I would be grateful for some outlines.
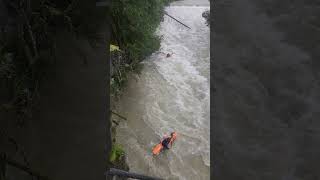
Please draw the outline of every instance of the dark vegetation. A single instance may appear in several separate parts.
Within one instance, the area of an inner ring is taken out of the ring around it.
[[[81,39],[92,46],[97,46],[100,41],[106,46],[107,41],[99,36],[99,30],[107,24],[108,10],[107,6],[97,8],[94,1],[74,0],[37,0],[33,1],[27,0],[0,0],[0,155],[15,159],[26,168],[38,169],[41,175],[58,176],[59,172],[58,167],[50,168],[50,164],[54,164],[55,160],[61,160],[59,165],[70,164],[68,172],[60,176],[62,180],[70,174],[78,180],[80,176],[73,172],[78,170],[75,164],[77,159],[70,160],[71,155],[82,157],[69,142],[63,139],[82,138],[78,131],[88,120],[83,113],[81,118],[78,112],[87,103],[91,100],[96,102],[92,103],[92,109],[86,109],[87,113],[92,115],[90,125],[106,119],[106,93],[99,84],[101,79],[106,78],[106,74],[99,74],[101,69],[107,70],[106,62],[101,64],[106,65],[92,71],[97,63],[96,59],[90,59],[82,58],[88,54],[79,50],[75,41]],[[0,158],[0,178],[15,176],[25,179],[30,177],[21,176],[14,171],[10,172]],[[93,171],[102,171],[92,176],[104,176],[101,167],[105,168],[106,163],[101,154],[97,153],[104,165],[99,167],[99,163],[93,153],[91,158],[97,165]],[[106,152],[110,151],[108,144],[108,130],[104,135],[103,144],[98,145],[103,149],[106,142]],[[69,56],[67,59],[63,51],[71,53],[75,51],[81,58]],[[72,77],[83,78],[81,82],[72,84]],[[93,175],[83,171],[81,178],[94,179],[87,177]],[[66,124],[75,123],[74,128],[69,130]],[[105,59],[102,54],[97,50],[93,52],[100,55],[100,60]],[[88,68],[78,66],[79,61],[83,62]],[[80,129],[83,134],[90,130],[90,126],[86,129]],[[96,84],[90,85],[90,79],[97,80]],[[109,123],[103,125],[100,129],[108,128]],[[40,139],[48,145],[36,143]],[[24,156],[22,161],[18,158],[20,153]],[[91,93],[89,87],[97,87]],[[70,89],[75,90],[73,94],[68,93]],[[36,137],[31,136],[32,133],[39,133]],[[96,135],[89,134],[86,139]],[[102,96],[98,102],[96,96]],[[89,151],[82,149],[83,154]],[[65,117],[58,116],[61,112]],[[59,128],[53,125],[59,123]],[[82,94],[82,90],[88,92]],[[65,41],[61,40],[64,35]],[[76,104],[78,98],[80,103]],[[62,133],[64,137],[58,136]],[[59,152],[54,150],[60,148]],[[63,108],[64,104],[68,108]],[[102,139],[96,141],[100,143]],[[94,144],[86,143],[90,146]],[[98,147],[90,147],[94,149]]]
[[[141,0],[114,0],[112,4],[111,22],[112,30],[111,43],[119,46],[122,51],[117,53],[119,55],[112,56],[112,72],[111,83],[113,94],[117,94],[126,81],[127,72],[131,71],[138,73],[141,68],[140,62],[145,58],[155,51],[159,49],[160,45],[160,37],[155,35],[155,31],[163,17],[164,6],[173,0],[161,0],[157,1]]]
[[[119,45],[120,49],[124,49],[128,54],[130,58],[131,62],[137,63],[142,60],[160,47],[160,37],[157,37],[154,33],[160,22],[163,16],[164,7],[170,0],[153,1],[143,0],[134,1],[132,0],[127,1],[121,0],[115,0],[112,5],[112,26],[113,30],[111,42]]]
[[[110,88],[112,101],[116,101],[116,99],[120,97],[122,88],[125,86],[128,76],[130,72],[139,74],[142,67],[140,63],[142,61],[148,56],[160,48],[160,38],[155,33],[156,29],[159,25],[163,17],[164,6],[173,0],[149,1],[151,0],[115,0],[112,2],[111,21],[111,26],[112,30],[111,37],[111,44],[118,46],[120,51],[117,50],[110,52],[111,70]],[[112,117],[112,136],[113,142],[111,153],[109,159],[112,166],[119,169],[128,170],[130,169],[126,163],[124,150],[116,142],[115,135],[116,137],[116,127],[118,124],[115,118]]]
[[[111,53],[111,88],[112,94],[117,94],[126,81],[128,72],[139,72],[140,64],[142,60],[160,47],[160,39],[154,33],[162,18],[164,6],[172,0],[151,1],[145,0],[116,0],[112,2],[110,21],[106,22],[109,11],[108,7],[97,8],[94,2],[79,0],[47,0],[41,1],[19,0],[0,0],[0,9],[0,100],[1,140],[7,140],[11,135],[21,132],[22,136],[28,137],[29,134],[22,133],[29,123],[40,127],[40,139],[49,131],[55,132],[66,130],[68,126],[63,126],[54,131],[54,127],[45,130],[45,124],[54,124],[53,119],[62,123],[74,123],[72,119],[80,116],[76,114],[82,107],[75,106],[76,100],[81,99],[79,106],[87,107],[84,102],[91,99],[89,93],[81,94],[82,90],[90,93],[90,80],[77,83],[73,71],[80,78],[87,69],[92,68],[92,60],[86,57],[100,53],[98,50],[93,51],[91,55],[82,51],[89,51],[89,48],[81,48],[82,43],[76,41],[81,39],[89,42],[92,49],[99,49],[99,42],[103,41],[98,30],[107,23],[111,25],[111,43],[120,47],[121,51]],[[111,151],[111,162],[123,161],[123,152],[117,145],[105,151]],[[41,156],[44,150],[40,147],[32,153],[37,157],[46,158]],[[59,137],[51,137],[53,142],[69,138],[59,139]],[[15,128],[8,130],[7,127],[13,123]],[[89,117],[99,116],[105,113],[100,112]],[[104,78],[105,77],[88,77],[94,80]],[[93,104],[101,105],[104,98],[99,98],[102,100]],[[69,56],[75,51],[79,57]],[[50,166],[53,157],[46,160]],[[101,68],[92,72],[98,72],[105,67],[99,66]],[[74,93],[70,94],[71,89],[77,89]],[[43,164],[43,170],[50,172]],[[106,53],[108,45],[104,43]],[[79,60],[83,64],[78,68]],[[59,114],[65,112],[62,119]],[[69,110],[64,112],[64,105]],[[70,103],[74,108],[64,104]],[[61,36],[69,36],[62,40]],[[59,143],[63,147],[68,145]],[[60,55],[64,50],[66,54]],[[83,69],[82,65],[89,68]],[[38,159],[26,158],[38,161]],[[82,122],[81,118],[76,121]],[[100,85],[92,84],[97,87]],[[79,96],[84,94],[86,97]]]
[[[63,29],[71,32],[76,36],[80,34],[85,34],[93,37],[92,33],[97,26],[94,22],[88,22],[95,15],[89,16],[82,16],[82,12],[89,9],[86,4],[78,1],[52,1],[48,0],[40,1],[32,1],[27,0],[19,1],[4,0],[0,3],[3,8],[2,31],[0,35],[0,71],[1,89],[6,89],[8,101],[1,104],[1,110],[8,111],[14,111],[20,120],[32,117],[32,109],[40,95],[39,92],[39,87],[45,75],[45,68],[52,65],[55,61],[55,53],[56,45],[54,39],[55,34]]]

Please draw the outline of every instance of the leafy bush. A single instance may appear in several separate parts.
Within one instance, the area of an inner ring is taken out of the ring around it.
[[[160,37],[156,36],[154,32],[162,19],[164,6],[171,0],[114,0],[112,4],[112,12],[111,14],[112,18],[113,38],[112,40],[128,53],[129,57],[133,64],[135,64],[139,62],[156,50],[160,48]]]
[[[111,151],[109,159],[110,162],[114,162],[118,160],[119,160],[119,158],[125,154],[125,153],[123,149],[120,145],[116,144],[114,144]]]
[[[162,20],[164,7],[173,0],[114,0],[112,4],[111,18],[112,20],[111,24],[112,28],[111,44],[117,45],[121,51],[122,52],[111,52],[111,56],[112,68],[110,86],[111,84],[111,95],[116,97],[119,95],[122,88],[125,84],[127,80],[127,74],[130,70],[137,74],[141,70],[141,66],[140,62],[155,51],[160,48],[160,38],[155,33],[156,29]]]

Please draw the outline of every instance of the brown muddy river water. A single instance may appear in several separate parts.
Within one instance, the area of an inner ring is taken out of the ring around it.
[[[135,78],[132,76],[129,81],[127,87],[124,91],[121,99],[117,104],[117,111],[129,119],[121,123],[117,130],[117,140],[124,148],[127,154],[127,160],[131,171],[148,175],[153,175],[167,179],[196,180],[205,180],[210,179],[210,115],[209,111],[210,103],[210,81],[209,77],[210,71],[210,30],[202,16],[203,12],[210,9],[208,1],[192,1],[188,0],[173,3],[165,10],[171,15],[188,25],[191,29],[186,28],[169,17],[165,16],[156,33],[163,37],[160,50],[156,52],[142,62],[144,66],[140,76]],[[179,135],[171,150],[165,152],[156,157],[152,156],[151,151],[152,147],[157,144],[162,136],[175,130]],[[166,57],[166,53],[173,53],[171,57]]]

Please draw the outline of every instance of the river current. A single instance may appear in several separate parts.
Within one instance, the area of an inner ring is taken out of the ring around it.
[[[161,46],[160,50],[154,53],[142,62],[144,66],[139,76],[131,76],[121,98],[117,104],[117,111],[129,119],[121,123],[117,130],[117,140],[124,148],[127,154],[127,160],[131,171],[165,178],[166,179],[205,180],[210,179],[210,77],[210,30],[202,16],[203,12],[210,9],[208,1],[196,1],[188,0],[173,3],[165,9],[167,13],[184,23],[192,29],[189,29],[178,23],[169,17],[165,16],[157,31],[157,35],[162,36]],[[178,132],[178,137],[172,148],[156,157],[152,156],[151,151],[152,147],[159,142],[161,137],[173,131]],[[167,57],[168,53],[173,55]]]

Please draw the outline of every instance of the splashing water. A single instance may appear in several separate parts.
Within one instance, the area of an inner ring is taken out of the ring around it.
[[[156,52],[143,62],[144,67],[138,79],[131,78],[121,99],[117,104],[118,111],[127,117],[128,121],[121,123],[117,131],[117,141],[124,146],[127,156],[127,160],[131,171],[165,178],[166,179],[209,179],[210,155],[210,134],[209,130],[210,125],[209,102],[210,97],[209,90],[210,86],[209,82],[210,66],[210,31],[206,24],[202,14],[205,10],[209,10],[209,6],[184,6],[182,2],[177,2],[166,8],[166,12],[188,25],[191,29],[186,28],[172,19],[165,16],[156,33],[163,37],[160,50]],[[160,141],[164,134],[168,134],[173,131],[178,132],[178,137],[172,148],[156,157],[152,156],[151,151],[152,147]],[[172,56],[166,57],[167,53],[172,53]]]

